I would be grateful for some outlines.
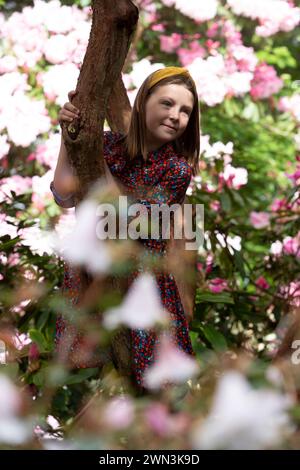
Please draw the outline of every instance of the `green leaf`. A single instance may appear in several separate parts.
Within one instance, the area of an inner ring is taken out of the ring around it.
[[[78,372],[79,373],[69,375],[66,381],[65,380],[65,385],[70,385],[80,383],[84,381],[92,376],[96,374],[96,372],[100,369],[96,368],[90,368],[86,369],[83,369]]]
[[[225,351],[227,348],[227,343],[225,338],[217,329],[210,325],[206,325],[201,328],[203,333],[205,337],[210,343],[215,351],[220,352]]]
[[[218,294],[210,292],[211,291],[207,291],[205,292],[197,292],[196,297],[196,304],[208,302],[219,303],[234,304],[234,300],[229,293],[223,292]]]
[[[220,196],[220,200],[222,208],[225,212],[229,212],[231,209],[231,200],[228,194],[226,193],[222,193]]]
[[[30,331],[29,329],[29,335],[32,341],[36,343],[38,345],[40,352],[44,352],[48,351],[47,342],[45,338],[41,332],[39,330],[35,329],[31,329]]]

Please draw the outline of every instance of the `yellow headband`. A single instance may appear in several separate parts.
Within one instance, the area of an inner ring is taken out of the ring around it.
[[[170,77],[174,75],[184,75],[188,77],[193,81],[191,76],[190,76],[189,72],[186,68],[176,67],[171,67],[171,66],[163,69],[157,70],[153,75],[149,83],[149,89],[165,78]]]

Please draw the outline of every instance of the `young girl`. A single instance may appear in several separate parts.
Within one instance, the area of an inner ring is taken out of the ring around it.
[[[112,175],[121,183],[127,194],[133,196],[135,201],[144,204],[149,208],[150,204],[182,204],[191,179],[197,168],[200,147],[199,110],[198,98],[195,84],[187,69],[176,67],[167,67],[153,73],[144,81],[135,99],[129,129],[127,135],[109,131],[104,132],[104,159]],[[162,304],[170,312],[171,326],[171,336],[175,344],[188,354],[193,354],[187,321],[173,274],[157,273],[156,278]],[[132,363],[133,373],[137,384],[142,387],[144,372],[154,359],[154,353],[158,340],[153,331],[131,330]],[[62,141],[57,167],[51,188],[57,203],[63,207],[72,207],[74,203],[72,194],[65,191],[65,179],[73,173],[67,162],[66,152]],[[79,279],[72,269],[66,269],[64,287],[75,305]],[[166,255],[167,241],[162,239],[151,239],[141,240],[147,250],[161,256]],[[69,102],[65,104],[60,113],[60,121],[71,122],[80,112]],[[58,318],[56,340],[59,342],[66,328],[63,318]]]

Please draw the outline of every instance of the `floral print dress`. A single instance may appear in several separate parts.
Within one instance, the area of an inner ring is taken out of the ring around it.
[[[146,162],[141,155],[131,160],[127,158],[122,134],[109,131],[105,131],[104,136],[104,157],[112,175],[119,181],[129,197],[133,196],[134,202],[143,203],[150,211],[150,204],[182,204],[192,176],[191,168],[184,158],[176,153],[172,143],[165,144],[158,149],[148,153]],[[174,276],[170,273],[154,272],[163,307],[170,313],[170,332],[172,340],[182,350],[190,355],[194,355],[189,335],[189,328]],[[132,372],[137,385],[143,387],[143,375],[146,369],[155,361],[155,351],[159,341],[153,330],[130,329],[132,353]],[[78,296],[80,278],[73,268],[66,266],[63,284],[63,290],[75,306]],[[161,238],[149,239],[140,240],[148,251],[155,256],[164,256],[167,252],[167,241]],[[51,189],[57,203],[64,207],[70,207],[74,204],[71,197],[62,200],[51,183]],[[57,321],[56,338],[57,344],[67,328],[65,320],[60,316]],[[136,272],[132,276],[131,281],[140,273]]]

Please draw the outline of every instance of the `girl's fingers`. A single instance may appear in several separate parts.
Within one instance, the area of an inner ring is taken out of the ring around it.
[[[77,118],[78,117],[77,114],[70,112],[65,109],[63,109],[59,112],[58,117],[59,121],[72,121],[72,120]]]
[[[69,102],[67,102],[63,107],[63,109],[67,110],[75,114],[78,114],[79,116],[79,110],[73,105]]]
[[[71,100],[73,96],[74,97],[77,93],[77,92],[73,90],[69,92],[68,95],[69,100]]]

